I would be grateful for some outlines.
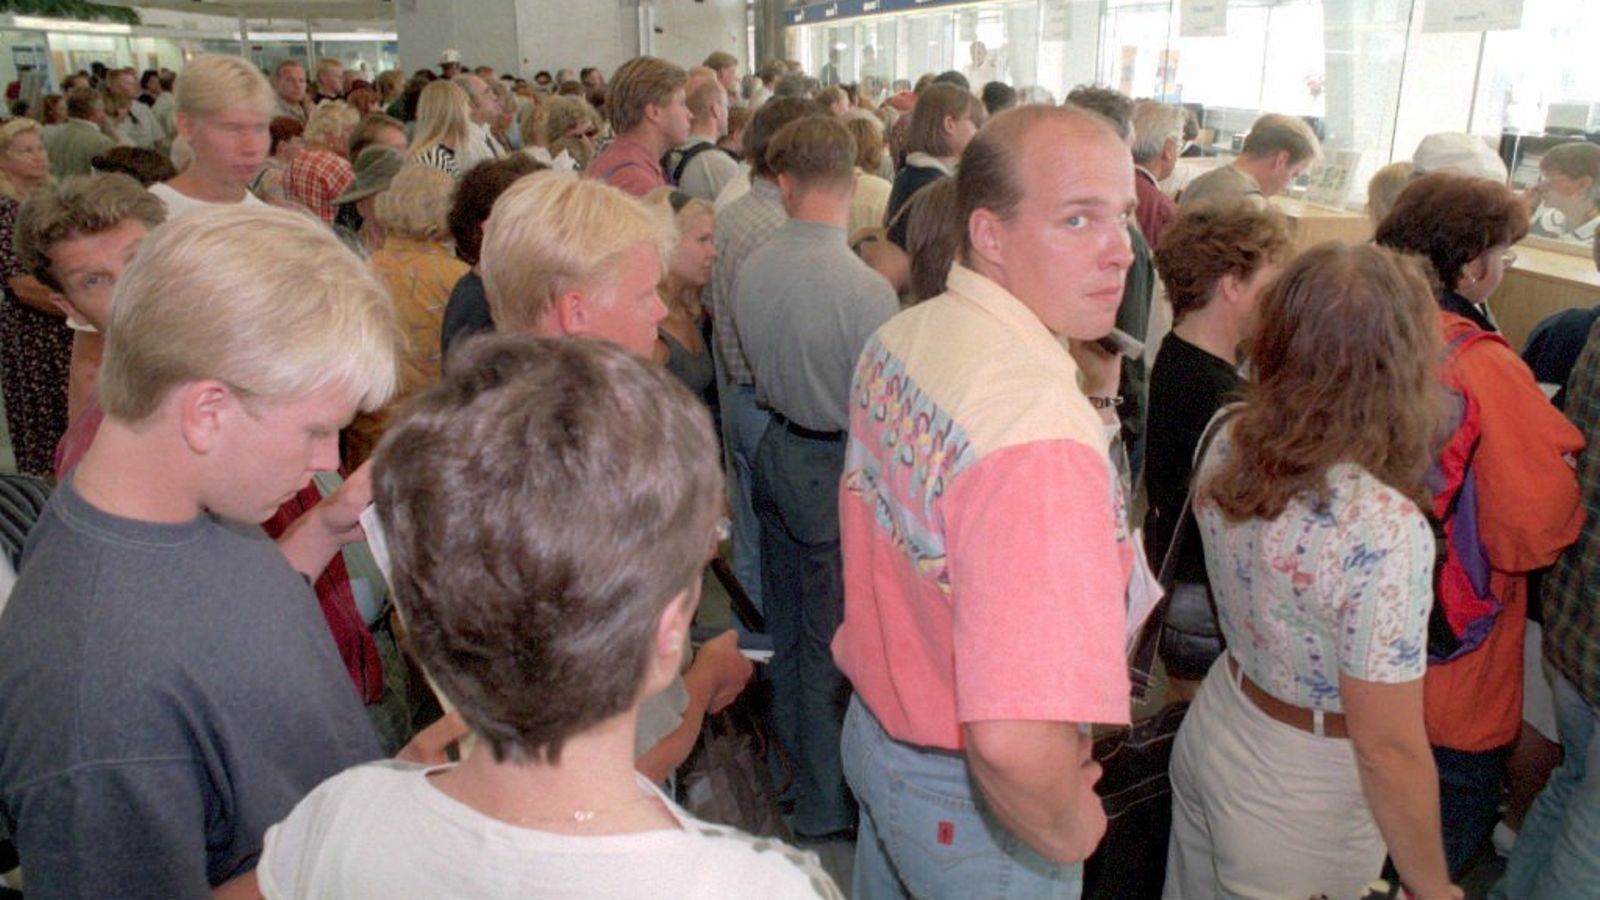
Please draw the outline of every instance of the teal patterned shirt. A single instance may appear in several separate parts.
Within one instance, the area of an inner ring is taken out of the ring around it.
[[[1600,708],[1600,322],[1590,331],[1588,341],[1570,377],[1567,388],[1566,413],[1588,442],[1579,460],[1577,472],[1586,517],[1577,541],[1564,552],[1545,581],[1544,602],[1545,653],[1550,662],[1575,686],[1591,707]]]

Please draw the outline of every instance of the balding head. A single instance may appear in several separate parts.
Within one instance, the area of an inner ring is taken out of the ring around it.
[[[958,171],[958,210],[962,219],[969,221],[976,210],[987,209],[1003,220],[1011,220],[1026,187],[1018,178],[1020,158],[1030,137],[1044,129],[1054,131],[1065,128],[1073,132],[1077,141],[1093,140],[1095,136],[1106,137],[1120,143],[1122,138],[1100,114],[1069,105],[1060,106],[1028,105],[1003,112],[995,117],[976,135],[963,153]],[[971,250],[970,235],[963,245],[963,256]]]
[[[965,149],[957,175],[957,209],[966,226],[962,254],[968,267],[1009,291],[1057,336],[1090,339],[1105,336],[1114,323],[1132,253],[1128,229],[1135,203],[1133,167],[1126,145],[1102,116],[1074,107],[1025,106],[997,115]]]

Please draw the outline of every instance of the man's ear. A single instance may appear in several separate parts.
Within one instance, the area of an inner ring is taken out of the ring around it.
[[[62,294],[52,290],[48,296],[49,302],[69,320],[84,322],[83,318],[78,312]]]
[[[166,401],[177,403],[180,428],[185,441],[194,453],[202,455],[209,453],[219,445],[225,425],[229,417],[237,413],[238,398],[228,386],[218,381],[209,379],[182,384],[174,390],[175,396]]]
[[[972,211],[967,224],[968,238],[973,256],[984,259],[997,266],[1001,265],[1004,259],[1005,243],[1001,220],[993,211],[982,208]]]
[[[590,321],[587,301],[582,291],[575,287],[563,292],[556,297],[553,311],[555,324],[561,335],[574,335],[588,333]]]

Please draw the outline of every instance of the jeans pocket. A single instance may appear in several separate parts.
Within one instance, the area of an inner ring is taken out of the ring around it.
[[[884,834],[885,845],[906,887],[917,897],[986,897],[1004,895],[1010,860],[1004,846],[1010,836],[987,821],[970,797],[954,796],[897,778],[891,785],[890,822]]]

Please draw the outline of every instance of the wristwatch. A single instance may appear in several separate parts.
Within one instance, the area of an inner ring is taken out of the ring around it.
[[[1088,399],[1093,408],[1099,410],[1118,407],[1124,403],[1124,397],[1120,395],[1114,396],[1089,396]]]

